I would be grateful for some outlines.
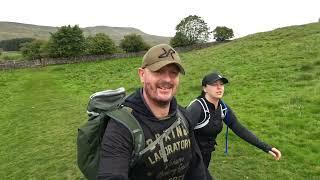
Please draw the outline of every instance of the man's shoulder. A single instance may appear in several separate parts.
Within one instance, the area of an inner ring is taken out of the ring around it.
[[[108,135],[115,136],[130,137],[128,138],[132,139],[130,130],[126,124],[122,123],[115,119],[111,118],[110,119],[106,128],[106,131]]]
[[[190,127],[192,123],[191,124],[192,120],[191,122],[191,117],[189,113],[186,109],[187,108],[185,108],[180,105],[178,105],[177,109],[178,107],[178,109],[181,113],[183,117],[182,117],[184,121],[186,121],[188,128],[189,130],[190,128]]]
[[[180,105],[177,106],[177,110],[179,110],[182,114],[183,115],[187,117],[185,118],[189,118],[189,116],[188,112],[186,108]]]

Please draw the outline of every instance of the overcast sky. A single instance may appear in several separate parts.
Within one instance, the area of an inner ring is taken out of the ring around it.
[[[232,28],[236,37],[240,37],[249,34],[266,31],[285,26],[305,24],[319,21],[320,15],[320,0],[179,0],[160,0],[156,1],[152,0],[2,0],[0,4],[0,21],[5,21],[16,22],[39,25],[54,26],[73,25],[77,24],[81,27],[96,26],[100,25],[118,27],[132,27],[137,28],[148,34],[163,36],[174,36],[175,32],[175,27],[181,20],[189,15],[198,15],[207,23],[211,30],[218,26],[225,26]]]

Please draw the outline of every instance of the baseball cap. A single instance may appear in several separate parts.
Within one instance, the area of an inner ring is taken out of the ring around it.
[[[202,82],[202,86],[205,86],[209,84],[209,85],[212,84],[218,80],[221,80],[224,84],[228,83],[228,80],[226,78],[219,74],[215,72],[208,74],[203,78]]]
[[[152,71],[157,71],[163,67],[170,64],[176,64],[181,74],[185,74],[185,72],[181,62],[181,60],[178,54],[170,45],[166,44],[160,44],[155,46],[154,46],[147,51],[143,58],[142,64],[141,68],[147,68],[151,70]]]

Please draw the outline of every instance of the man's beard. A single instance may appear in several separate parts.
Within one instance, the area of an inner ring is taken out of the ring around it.
[[[155,92],[156,94],[157,88],[158,87],[174,88],[172,87],[175,86],[170,83],[161,83],[157,84],[153,87],[150,83],[146,83],[145,86],[144,90],[146,94],[149,99],[150,100],[154,103],[160,107],[165,107],[169,105],[173,97],[173,95],[170,99],[166,100],[161,100],[156,97],[153,97],[152,95],[153,93],[151,92]]]

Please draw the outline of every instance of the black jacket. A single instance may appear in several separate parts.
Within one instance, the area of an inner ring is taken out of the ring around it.
[[[198,147],[192,131],[188,130],[185,126],[180,125],[173,130],[165,140],[164,143],[168,161],[162,159],[159,144],[154,149],[145,153],[134,167],[129,167],[129,163],[131,159],[133,148],[133,144],[131,135],[128,129],[121,124],[113,120],[110,120],[105,132],[102,142],[102,147],[98,172],[98,179],[103,179],[112,180],[117,179],[122,180],[136,180],[141,179],[145,180],[164,179],[183,179],[190,180],[195,179],[200,180],[205,179],[205,173],[206,169],[203,165],[200,151]],[[165,130],[176,121],[178,107],[185,115],[185,111],[177,105],[175,98],[171,101],[169,115],[164,119],[160,120],[156,118],[145,103],[142,94],[142,90],[141,88],[127,98],[124,105],[133,109],[132,113],[140,124],[143,130],[145,138],[146,146],[157,138]]]
[[[200,100],[202,98],[205,102],[209,109],[210,117],[208,123],[203,127],[195,130],[195,135],[201,151],[206,153],[211,152],[215,150],[216,140],[217,135],[222,131],[223,125],[222,121],[237,135],[249,143],[266,152],[270,151],[272,147],[258,139],[257,137],[242,125],[237,119],[232,109],[228,105],[228,118],[223,118],[221,110],[221,101],[219,101],[219,105],[217,109],[215,109],[215,106],[211,103],[203,96],[200,96],[196,99]],[[197,101],[193,101],[187,108],[187,110],[191,118],[192,122],[192,126],[195,127],[201,123],[205,118],[206,114],[208,118],[208,115],[204,111],[201,104]]]

